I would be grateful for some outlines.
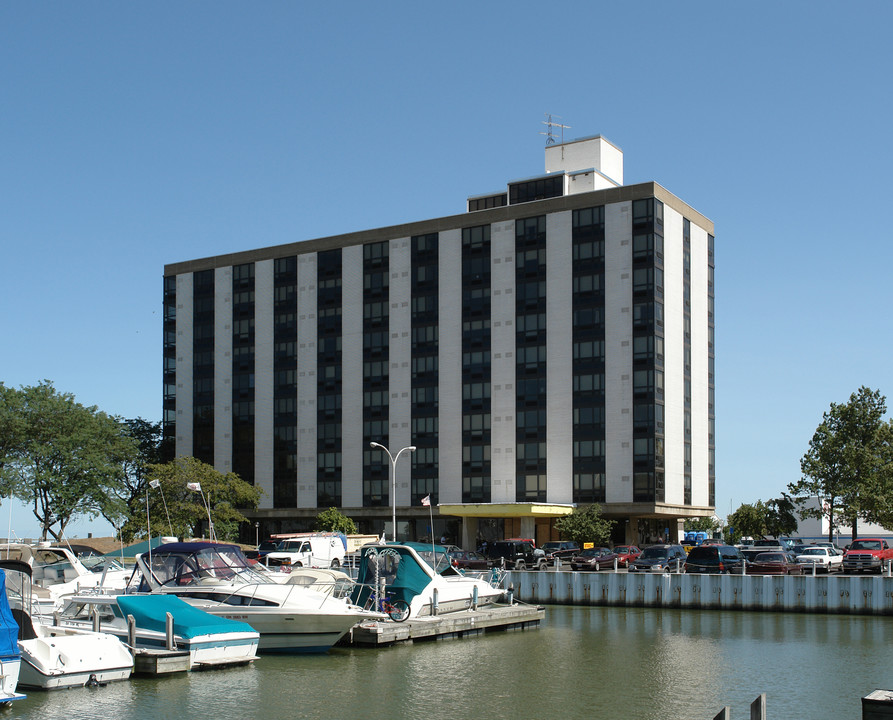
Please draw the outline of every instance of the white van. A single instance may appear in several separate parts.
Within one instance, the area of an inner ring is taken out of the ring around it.
[[[346,543],[343,535],[339,533],[311,533],[284,539],[280,542],[277,550],[266,554],[264,561],[268,567],[301,567],[324,568],[339,568],[343,565],[346,552]]]

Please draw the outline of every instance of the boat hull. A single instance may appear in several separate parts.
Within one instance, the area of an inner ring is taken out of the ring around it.
[[[21,665],[21,659],[19,655],[5,657],[0,657],[0,705],[4,705],[26,697],[25,695],[16,691],[19,680]]]
[[[94,681],[100,684],[127,679],[132,672],[133,657],[117,637],[106,633],[89,633],[63,628],[48,628],[38,624],[38,637],[19,641],[21,660],[19,686],[43,689],[52,689],[83,686]]]
[[[315,613],[303,615],[299,613],[284,611],[279,613],[263,612],[251,612],[249,608],[241,608],[234,613],[232,606],[199,605],[195,605],[214,615],[247,623],[260,634],[258,652],[293,653],[320,653],[328,650],[359,621],[366,618],[347,614],[338,614],[326,615]]]

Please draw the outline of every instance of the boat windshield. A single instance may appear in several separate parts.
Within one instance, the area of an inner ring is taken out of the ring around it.
[[[185,586],[199,584],[227,583],[232,584],[252,584],[270,582],[250,567],[242,554],[232,549],[210,547],[194,552],[183,552],[153,553],[151,557],[151,570],[156,579],[164,586]]]

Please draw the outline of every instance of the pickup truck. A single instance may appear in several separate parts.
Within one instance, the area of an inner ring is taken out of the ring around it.
[[[893,550],[886,540],[877,538],[863,538],[852,542],[844,556],[843,567],[845,572],[875,571],[881,573],[888,560],[893,560]]]

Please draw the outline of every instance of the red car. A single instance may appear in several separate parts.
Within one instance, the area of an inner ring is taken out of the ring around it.
[[[751,562],[747,565],[746,572],[750,574],[761,575],[803,575],[803,565],[796,563],[796,557],[789,553],[772,551],[757,554]]]
[[[606,547],[594,547],[596,548],[585,549],[571,560],[571,566],[573,570],[593,570],[598,571],[604,569],[614,569],[615,560],[619,562],[619,558],[617,554]]]
[[[619,564],[623,567],[628,567],[629,563],[637,559],[641,555],[642,550],[636,546],[632,545],[622,545],[614,547],[614,552],[620,557]]]

